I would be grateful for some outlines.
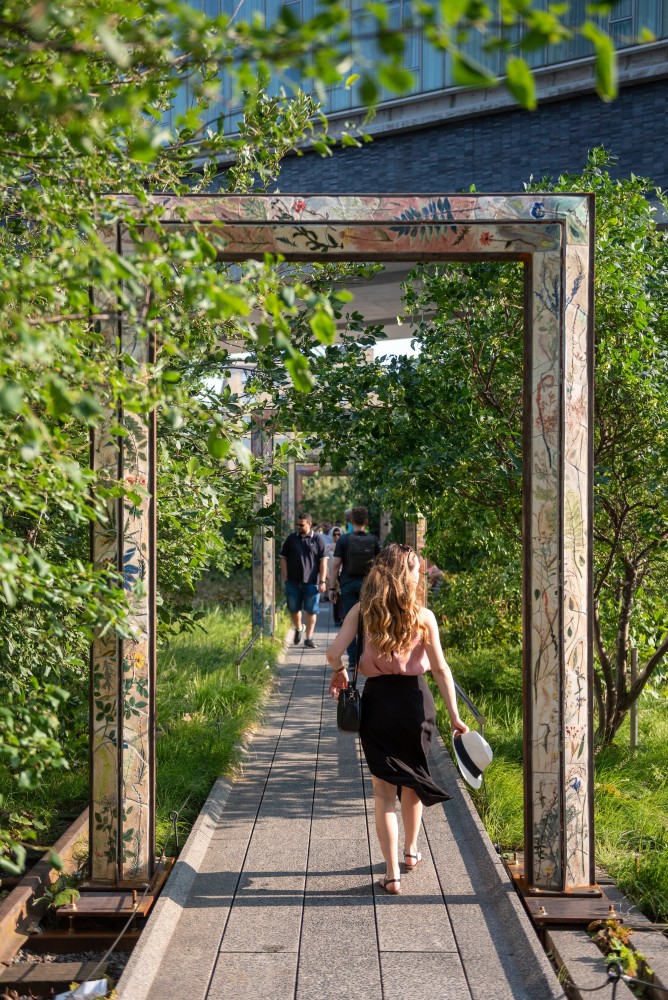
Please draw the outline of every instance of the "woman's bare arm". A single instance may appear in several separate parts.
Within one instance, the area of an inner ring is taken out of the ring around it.
[[[328,649],[326,653],[326,658],[335,671],[341,670],[343,666],[342,657],[347,648],[356,636],[358,628],[359,614],[359,604],[356,604],[347,614],[341,627],[334,641]]]
[[[468,731],[468,726],[460,719],[457,708],[456,692],[451,671],[445,659],[441,645],[437,622],[433,612],[427,609],[422,609],[419,620],[427,626],[428,632],[425,644],[430,666],[440,693],[444,700],[449,715],[452,731],[462,733]]]
[[[359,618],[359,604],[356,604],[348,613],[334,641],[326,652],[326,657],[334,672],[331,678],[329,688],[330,696],[336,700],[341,689],[347,687],[348,681],[348,673],[342,658],[345,651],[357,634]]]

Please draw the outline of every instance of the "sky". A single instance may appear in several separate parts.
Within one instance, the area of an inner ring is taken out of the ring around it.
[[[414,356],[419,352],[411,347],[412,337],[407,339],[389,340],[380,342],[374,346],[374,358],[390,355],[403,355]]]

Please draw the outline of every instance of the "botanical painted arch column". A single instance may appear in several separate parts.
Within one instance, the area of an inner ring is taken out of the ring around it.
[[[591,591],[593,274],[593,197],[585,194],[514,195],[370,196],[157,196],[151,199],[171,228],[202,231],[216,245],[220,261],[241,261],[278,253],[288,260],[317,261],[516,260],[525,265],[525,408],[523,470],[524,518],[524,626],[525,856],[527,881],[532,887],[560,891],[587,887],[594,881],[593,820]],[[136,202],[135,212],[139,218],[145,209]]]
[[[112,492],[106,501],[107,521],[94,523],[91,542],[92,560],[97,569],[114,568],[123,576],[123,586],[129,598],[132,637],[123,637],[110,630],[94,639],[90,659],[90,876],[93,882],[104,884],[143,885],[153,874],[155,862],[155,695],[156,647],[156,430],[155,411],[144,417],[101,399],[107,417],[91,438],[91,465],[97,475],[98,485]],[[134,376],[144,381],[155,354],[153,340],[136,329],[119,307],[118,288],[94,290],[95,304],[103,315],[102,330],[107,346],[120,357],[130,357],[135,361]],[[117,228],[102,234],[109,244],[123,254],[132,250]]]
[[[261,629],[265,635],[273,635],[275,631],[275,541],[272,532],[265,526],[257,526],[254,531],[252,546],[252,629]],[[269,414],[255,417],[251,429],[251,450],[253,457],[261,461],[267,470],[271,465],[273,460],[273,432],[268,429],[267,423]],[[257,511],[273,505],[274,487],[270,483],[257,499]]]
[[[285,464],[285,475],[281,482],[281,516],[282,534],[281,543],[296,527],[296,460],[293,458],[288,458]]]
[[[426,519],[419,514],[415,520],[404,520],[404,536],[405,544],[409,545],[418,555],[421,560],[421,564],[420,581],[418,587],[418,597],[422,605],[428,606],[428,598],[427,563],[422,554],[425,544],[425,540],[427,525]]]

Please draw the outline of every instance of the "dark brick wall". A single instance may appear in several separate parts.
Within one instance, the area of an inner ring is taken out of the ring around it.
[[[665,190],[668,186],[668,80],[655,80],[623,89],[617,100],[607,105],[591,94],[546,103],[534,112],[512,110],[380,137],[360,149],[340,149],[325,160],[313,154],[285,159],[278,188],[285,193],[419,193],[466,190],[473,182],[479,192],[519,191],[532,174],[535,180],[547,175],[555,179],[561,172],[577,172],[583,167],[589,149],[602,144],[619,159],[611,172],[617,176],[643,175]]]

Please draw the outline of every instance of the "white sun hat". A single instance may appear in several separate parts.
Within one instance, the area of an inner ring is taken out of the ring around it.
[[[491,747],[477,731],[469,731],[463,734],[453,734],[453,744],[455,756],[460,772],[468,784],[475,789],[480,788],[482,781],[482,774],[492,761],[493,755]]]

